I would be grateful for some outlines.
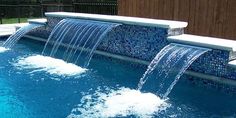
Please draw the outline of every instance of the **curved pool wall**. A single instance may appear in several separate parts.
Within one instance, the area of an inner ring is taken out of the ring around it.
[[[103,40],[97,49],[97,53],[125,60],[139,62],[137,63],[148,64],[162,48],[172,42],[183,43],[205,47],[211,48],[213,50],[203,55],[194,62],[189,68],[185,76],[188,76],[188,78],[203,78],[207,79],[212,80],[226,84],[236,85],[236,70],[235,66],[229,65],[229,62],[235,59],[234,49],[229,46],[215,45],[207,44],[207,42],[201,42],[201,44],[182,41],[178,42],[175,38],[170,38],[170,36],[180,36],[184,34],[184,29],[187,25],[187,23],[181,22],[163,22],[163,20],[157,21],[159,20],[154,20],[146,19],[148,20],[143,19],[127,17],[112,16],[100,15],[96,15],[75,13],[57,12],[50,13],[46,13],[47,21],[47,26],[43,28],[39,28],[34,30],[27,35],[27,37],[46,41],[50,33],[55,25],[60,21],[65,18],[71,18],[92,20],[96,20],[110,22],[118,22],[124,24],[117,27],[106,36],[106,40]],[[232,43],[236,43],[234,40]]]

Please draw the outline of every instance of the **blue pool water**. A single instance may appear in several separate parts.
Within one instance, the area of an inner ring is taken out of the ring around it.
[[[214,88],[207,88],[198,84],[194,84],[189,80],[182,77],[165,101],[161,100],[155,95],[151,93],[140,92],[135,90],[142,75],[145,71],[146,67],[139,66],[125,62],[95,55],[86,71],[76,75],[57,75],[61,71],[57,70],[57,73],[49,73],[48,70],[42,70],[35,68],[24,68],[24,66],[15,66],[18,64],[19,60],[41,54],[44,44],[36,41],[31,41],[27,40],[22,40],[11,50],[1,53],[0,54],[0,116],[4,118],[43,118],[88,117],[175,117],[190,117],[194,118],[211,117],[215,118],[228,117],[236,117],[236,93],[229,93],[224,90],[220,91]]]

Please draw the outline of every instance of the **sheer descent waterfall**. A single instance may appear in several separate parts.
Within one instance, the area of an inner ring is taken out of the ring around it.
[[[146,88],[150,89],[156,92],[161,97],[165,99],[168,95],[181,76],[194,61],[200,56],[206,52],[210,50],[210,49],[203,48],[192,46],[177,44],[172,43],[163,48],[156,56],[152,61],[148,67],[148,68],[141,79],[140,80],[138,87],[139,90]]]
[[[44,26],[40,24],[29,24],[27,25],[23,27],[22,27],[13,34],[3,43],[2,47],[8,48],[12,48],[17,42],[17,41],[27,33],[32,30],[39,27]]]
[[[104,37],[107,33],[120,24],[113,23],[94,21],[89,20],[69,19],[64,19],[57,24],[50,35],[47,42],[44,47],[44,49],[42,53],[44,55],[48,55],[52,57],[54,57],[56,54],[61,44],[65,44],[67,45],[64,53],[63,54],[63,58],[66,62],[67,61],[74,63],[77,63],[83,52],[84,58],[84,67],[87,67],[93,55],[93,53],[96,49],[100,42]],[[50,43],[54,43],[51,46]]]

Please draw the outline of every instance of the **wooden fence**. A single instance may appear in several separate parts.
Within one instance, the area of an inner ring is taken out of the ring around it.
[[[209,36],[225,38],[236,40],[236,0],[118,0],[118,15],[144,17],[160,19],[165,19],[174,20],[185,21],[189,23],[185,31],[186,33],[193,34]]]

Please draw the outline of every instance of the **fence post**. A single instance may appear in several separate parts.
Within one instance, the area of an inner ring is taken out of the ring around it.
[[[19,7],[20,3],[19,5],[19,0],[17,2],[17,7],[16,8],[17,12],[15,13],[17,13],[18,23],[20,23],[20,5]]]
[[[76,0],[72,0],[72,8],[73,10],[71,11],[76,12],[75,7],[75,3],[74,5],[75,1]]]
[[[4,14],[4,13],[1,12],[4,10],[1,10],[0,15],[0,24],[2,24],[2,18]]]
[[[1,13],[0,16],[0,24],[3,24],[2,17],[3,19],[4,13]]]
[[[40,0],[40,4],[41,12],[41,17],[44,17],[44,9],[43,4],[43,0]]]
[[[17,11],[18,23],[22,22],[20,20],[20,8],[21,7],[17,6]]]

